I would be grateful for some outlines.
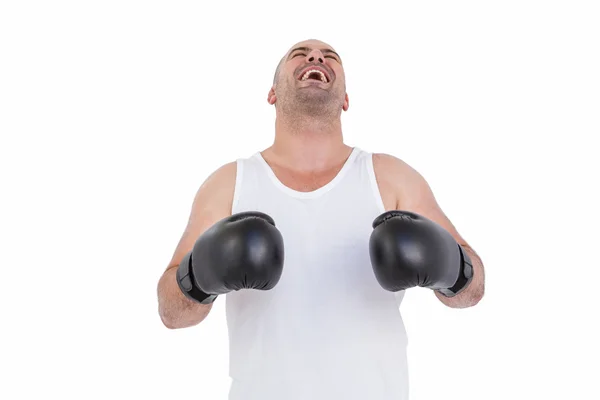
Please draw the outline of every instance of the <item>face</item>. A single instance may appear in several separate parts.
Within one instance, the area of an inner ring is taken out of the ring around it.
[[[341,59],[332,47],[320,41],[314,40],[308,40],[292,46],[281,61],[275,83],[269,92],[268,100],[270,104],[276,104],[279,110],[285,110],[300,113],[306,113],[312,115],[339,113],[348,109],[349,105],[345,84],[345,77]]]

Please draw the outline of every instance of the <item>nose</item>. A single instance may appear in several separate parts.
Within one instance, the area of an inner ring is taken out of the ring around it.
[[[307,54],[307,58],[308,62],[313,62],[324,63],[324,58],[322,53],[318,50],[313,50]]]

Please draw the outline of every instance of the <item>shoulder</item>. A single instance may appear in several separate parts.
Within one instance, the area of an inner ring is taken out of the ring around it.
[[[395,156],[385,153],[373,153],[373,165],[377,178],[383,181],[388,181],[396,187],[406,187],[406,185],[410,185],[411,187],[426,184],[425,180],[419,172],[405,161]]]
[[[236,160],[222,165],[212,171],[205,179],[197,190],[193,200],[187,224],[183,234],[177,246],[171,262],[167,268],[171,267],[178,264],[186,253],[191,249],[198,236],[216,222],[230,215],[236,178]]]
[[[408,167],[408,164],[399,158],[395,156],[385,153],[373,153],[373,163],[376,170],[380,175],[385,176],[392,174],[401,172]]]
[[[223,207],[230,209],[232,204],[237,174],[237,161],[230,161],[214,169],[202,183],[198,189],[194,201],[195,205],[202,207]]]
[[[378,183],[383,196],[389,197],[393,196],[395,203],[395,207],[407,207],[412,204],[422,202],[432,196],[429,184],[419,172],[405,161],[395,156],[384,153],[373,153],[373,166]]]
[[[214,170],[210,174],[203,183],[201,187],[208,186],[218,186],[230,184],[235,182],[236,177],[237,173],[237,161],[231,161],[220,166]]]

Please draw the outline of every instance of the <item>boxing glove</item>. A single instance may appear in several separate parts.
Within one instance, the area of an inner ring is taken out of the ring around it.
[[[212,303],[218,295],[242,289],[270,290],[277,284],[282,274],[284,258],[284,245],[282,235],[269,215],[259,212],[242,212],[220,220],[203,233],[196,241],[191,251],[186,254],[178,267],[176,275],[179,287],[188,298],[204,304]]]
[[[471,260],[466,252],[442,226],[418,214],[404,211],[390,211],[382,214],[375,219],[372,225],[373,229],[370,237],[369,246],[370,257],[375,276],[380,285],[386,290],[394,292],[418,286],[435,290],[448,297],[452,297],[459,293],[468,285],[472,278],[473,272]]]

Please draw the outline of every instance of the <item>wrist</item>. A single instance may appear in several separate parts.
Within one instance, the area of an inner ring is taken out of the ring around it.
[[[452,287],[438,290],[437,291],[446,297],[453,297],[457,295],[463,291],[468,285],[471,281],[473,277],[473,271],[472,262],[469,256],[464,248],[459,244],[458,245],[461,257],[461,264],[458,279]]]
[[[215,301],[217,295],[208,294],[202,291],[195,283],[192,266],[191,265],[191,251],[183,257],[183,258],[176,271],[176,278],[179,288],[187,298],[196,302],[203,304],[209,304]]]

